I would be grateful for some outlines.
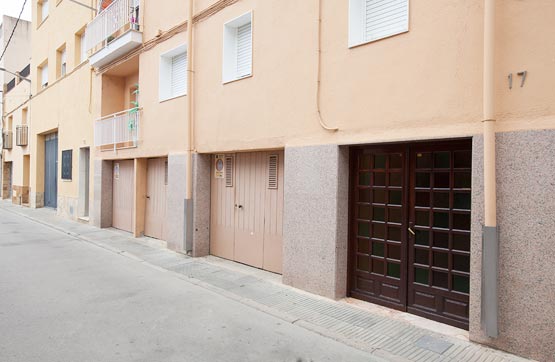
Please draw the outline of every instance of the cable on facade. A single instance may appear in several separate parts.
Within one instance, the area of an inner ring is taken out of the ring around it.
[[[1,55],[0,56],[0,61],[1,61],[7,49],[14,34],[18,24],[24,11],[27,0],[24,0],[23,5],[21,9],[20,13],[16,21],[16,23],[7,42],[5,47]]]

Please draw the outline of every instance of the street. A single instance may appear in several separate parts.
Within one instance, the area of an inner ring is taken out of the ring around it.
[[[174,275],[117,254],[4,210],[0,210],[0,362],[21,361],[317,361],[363,361],[376,360],[370,355],[281,320],[178,278]]]

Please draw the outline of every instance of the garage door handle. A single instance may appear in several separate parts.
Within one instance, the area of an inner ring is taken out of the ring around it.
[[[243,207],[243,205],[236,205],[237,208],[242,209]]]
[[[409,227],[408,229],[409,233],[411,233],[414,237],[416,235],[414,231]]]
[[[146,196],[147,199],[150,199],[150,196]]]

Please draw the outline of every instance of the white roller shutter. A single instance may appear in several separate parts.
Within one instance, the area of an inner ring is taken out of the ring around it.
[[[48,83],[48,64],[46,64],[41,67],[41,86],[45,87]]]
[[[87,54],[86,43],[85,33],[82,33],[80,37],[80,62],[84,62],[87,58]]]
[[[252,71],[252,29],[250,22],[237,28],[237,76],[238,78],[250,75]]]
[[[171,58],[171,96],[173,97],[181,95],[186,94],[187,86],[187,53],[181,53]]]
[[[43,0],[41,4],[41,21],[44,21],[48,15],[49,11],[49,5],[48,0]]]
[[[364,29],[365,33],[364,37],[366,42],[397,34],[408,30],[409,0],[365,0],[365,25]]]

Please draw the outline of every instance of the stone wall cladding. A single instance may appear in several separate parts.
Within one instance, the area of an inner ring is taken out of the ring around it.
[[[112,161],[94,160],[93,196],[94,196],[90,214],[92,224],[97,227],[104,228],[111,227],[113,218],[112,201],[112,189],[113,185],[112,180]]]
[[[177,251],[183,251],[185,242],[184,237],[184,202],[186,195],[186,154],[170,154],[168,157],[168,178],[167,201],[167,242],[168,248]]]
[[[323,146],[293,147],[285,149],[284,200],[283,283],[333,299],[344,297],[346,292],[347,237],[348,199],[348,151],[335,145],[321,145]]]
[[[205,256],[209,254],[210,228],[210,194],[211,190],[210,186],[211,178],[211,154],[194,154],[193,159],[193,205],[194,210],[193,223],[193,246],[192,255],[195,257]]]
[[[481,227],[483,220],[483,186],[482,139],[476,136],[474,144],[473,206],[471,305],[471,317],[470,336],[472,340],[480,342],[527,357],[544,361],[555,361],[555,275],[555,234],[555,161],[555,130],[550,130],[497,133],[497,218],[500,248],[499,267],[499,337],[495,339],[486,338],[480,328],[480,309]]]

